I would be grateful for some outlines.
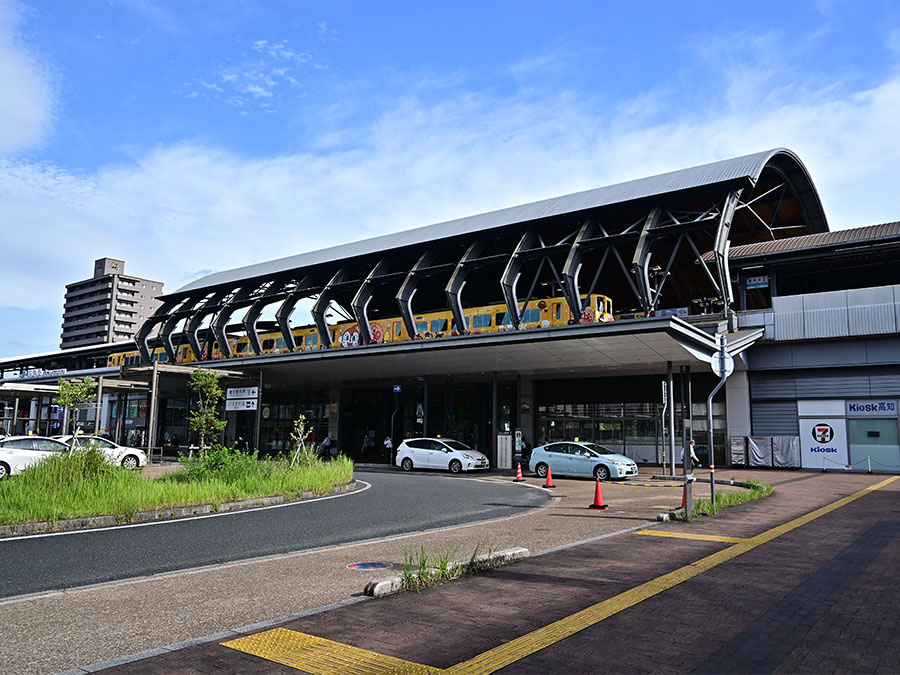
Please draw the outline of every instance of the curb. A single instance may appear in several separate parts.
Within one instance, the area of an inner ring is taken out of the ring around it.
[[[298,502],[318,496],[311,491],[304,491],[299,499],[289,500],[282,495],[221,502],[217,508],[211,503],[151,510],[139,511],[130,517],[126,514],[94,516],[59,520],[54,523],[47,521],[36,521],[10,525],[0,525],[0,538],[10,536],[51,532],[61,532],[101,528],[119,525],[185,518],[220,512],[243,510],[281,504],[288,502]],[[352,480],[347,485],[334,487],[332,494],[351,491],[356,488],[356,480]]]
[[[489,554],[485,554],[475,557],[473,561],[475,568],[480,570],[498,567],[530,557],[529,549],[521,548],[513,548]],[[370,597],[383,597],[403,592],[403,576],[396,575],[383,579],[370,581],[364,588],[363,594]],[[455,568],[470,564],[468,560],[455,562]]]

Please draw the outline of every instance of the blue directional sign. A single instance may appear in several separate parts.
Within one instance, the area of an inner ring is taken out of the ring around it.
[[[393,392],[396,393],[400,393],[401,391],[401,385],[393,385]]]

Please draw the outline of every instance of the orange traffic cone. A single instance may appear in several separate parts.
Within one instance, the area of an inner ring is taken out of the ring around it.
[[[556,487],[553,483],[552,478],[552,473],[550,468],[548,465],[547,470],[547,475],[545,485],[542,487],[552,489]]]
[[[599,477],[597,477],[596,482],[594,501],[589,507],[591,509],[597,509],[604,510],[608,508],[608,505],[604,504],[603,499],[600,481]]]
[[[521,462],[517,463],[517,473],[515,479],[514,477],[514,482],[522,482],[526,479],[523,478],[521,467]]]

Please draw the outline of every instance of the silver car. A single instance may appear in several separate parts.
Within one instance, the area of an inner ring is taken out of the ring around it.
[[[63,443],[48,437],[34,436],[8,436],[0,438],[0,480],[20,473],[27,467],[55,454],[67,452],[69,448]]]
[[[77,435],[75,442],[76,448],[92,446],[97,448],[107,457],[110,462],[128,469],[134,469],[148,465],[146,454],[143,450],[134,447],[121,446],[108,439],[99,436],[85,435]],[[54,437],[68,446],[73,436],[65,435]]]

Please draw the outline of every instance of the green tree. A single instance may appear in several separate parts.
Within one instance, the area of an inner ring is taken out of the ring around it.
[[[62,378],[58,379],[59,392],[57,396],[57,404],[65,408],[65,416],[71,425],[72,437],[70,441],[69,454],[74,450],[77,432],[77,411],[93,400],[95,395],[96,385],[93,379],[89,376],[80,381],[72,381]]]
[[[189,428],[198,433],[201,453],[205,453],[208,446],[207,440],[218,436],[226,426],[226,421],[219,418],[218,405],[223,398],[224,393],[219,383],[221,374],[216,371],[198,367],[190,376],[189,386],[197,394],[198,402],[197,408],[189,412]]]

